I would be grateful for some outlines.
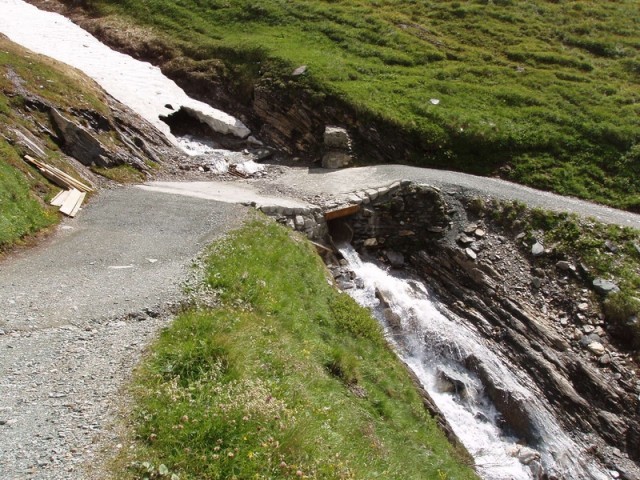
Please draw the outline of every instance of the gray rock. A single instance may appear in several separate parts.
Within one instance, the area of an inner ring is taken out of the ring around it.
[[[474,240],[473,238],[468,236],[465,234],[460,234],[456,239],[458,242],[464,245],[466,245],[470,244],[474,242]]]
[[[531,281],[533,287],[537,289],[539,289],[542,285],[542,280],[538,277],[533,277]]]
[[[613,282],[600,278],[596,278],[593,282],[593,286],[596,291],[602,295],[607,295],[610,293],[615,293],[620,291],[619,287]]]
[[[469,248],[466,248],[465,251],[466,255],[471,259],[474,260],[477,258],[477,254],[476,253],[473,249]]]
[[[606,351],[603,345],[599,342],[591,342],[591,343],[587,345],[587,349],[596,355],[600,356],[605,355]]]
[[[464,228],[463,232],[470,235],[473,234],[478,229],[478,225],[474,223],[468,225]]]
[[[400,253],[391,250],[385,251],[385,255],[388,260],[393,267],[398,268],[402,267],[404,265],[405,261],[404,257],[405,256]]]
[[[308,67],[306,65],[302,65],[297,68],[292,72],[292,76],[299,76],[304,74],[305,73],[306,73]]]
[[[617,253],[618,252],[618,248],[614,243],[609,240],[606,240],[605,242],[605,246],[609,251],[613,253]]]
[[[328,152],[323,156],[322,163],[323,168],[334,169],[343,168],[350,165],[352,158],[350,154],[343,151],[332,150]]]
[[[364,239],[363,246],[366,247],[374,247],[378,245],[378,242],[376,238],[369,238],[365,240]]]
[[[588,335],[583,335],[580,340],[579,343],[582,347],[586,348],[592,343],[601,343],[601,338],[597,334],[593,333]],[[577,329],[577,334],[581,335],[581,331]]]
[[[341,127],[327,126],[324,133],[324,143],[327,148],[348,151],[350,148],[350,139],[348,133],[346,129]]]
[[[571,270],[575,270],[575,268],[571,263],[567,261],[561,260],[556,263],[556,267],[560,270],[566,271]]]
[[[480,228],[476,229],[474,233],[477,237],[481,238],[485,236],[486,234],[485,230],[484,230]]]
[[[518,460],[524,465],[528,465],[535,460],[540,459],[540,453],[535,450],[526,446],[522,446],[519,450],[517,456]]]
[[[608,354],[603,354],[598,360],[598,362],[602,365],[607,365],[611,363],[611,356]]]
[[[535,241],[537,242],[533,244],[531,251],[532,255],[537,256],[538,256],[544,253],[544,249],[543,245],[539,242]]]

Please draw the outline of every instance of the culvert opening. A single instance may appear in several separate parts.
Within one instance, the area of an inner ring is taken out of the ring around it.
[[[212,141],[214,134],[213,130],[207,125],[181,107],[179,110],[175,111],[167,116],[160,116],[160,120],[161,120],[168,125],[172,134],[177,137],[183,137],[187,136],[204,139]]]
[[[342,217],[337,219],[327,221],[327,224],[329,235],[331,242],[336,249],[341,245],[347,244],[351,244],[353,237],[353,229],[349,226],[348,217]]]
[[[349,206],[325,212],[324,216],[326,220],[329,237],[334,247],[337,247],[342,244],[351,244],[354,234],[353,230],[349,224],[349,220],[360,211],[360,205],[351,205]]]

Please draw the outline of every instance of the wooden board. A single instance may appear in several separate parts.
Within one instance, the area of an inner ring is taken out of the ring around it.
[[[346,207],[325,212],[324,216],[327,221],[352,215],[356,214],[360,209],[360,205],[352,205],[347,207]]]
[[[83,193],[76,189],[72,189],[62,205],[59,211],[66,215],[71,216],[72,211],[75,209],[76,205],[80,198]]]
[[[70,192],[69,190],[62,190],[51,200],[50,205],[55,206],[61,207],[68,196]]]
[[[86,194],[86,192],[82,192],[76,204],[73,209],[69,215],[71,217],[75,217],[75,216],[78,212],[85,198]]]

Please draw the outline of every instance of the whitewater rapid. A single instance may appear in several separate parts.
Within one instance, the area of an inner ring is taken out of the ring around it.
[[[360,304],[374,310],[398,354],[417,376],[447,420],[455,433],[474,458],[478,475],[487,480],[539,480],[544,474],[563,479],[603,480],[611,478],[588,458],[583,448],[562,429],[550,409],[543,401],[544,396],[533,388],[534,383],[526,373],[502,359],[474,329],[434,300],[426,287],[420,280],[395,276],[374,263],[362,261],[351,245],[341,245],[340,251],[351,269],[364,284],[364,288],[349,289],[348,293]],[[483,382],[466,364],[471,359],[490,374],[492,379],[527,408],[527,413],[533,418],[539,439],[535,445],[525,445],[523,440],[510,435],[502,428],[500,415],[485,392]],[[400,325],[390,325],[381,308],[380,298],[384,298],[383,308],[390,308],[400,321]]]

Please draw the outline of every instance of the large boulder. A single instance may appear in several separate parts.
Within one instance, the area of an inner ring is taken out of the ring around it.
[[[322,163],[323,168],[330,169],[336,169],[346,167],[350,165],[352,158],[350,154],[342,151],[333,150],[328,152],[323,156]]]
[[[335,149],[348,151],[351,146],[351,142],[348,133],[346,129],[341,127],[327,126],[326,125],[324,135],[324,143],[326,148],[331,149]]]

